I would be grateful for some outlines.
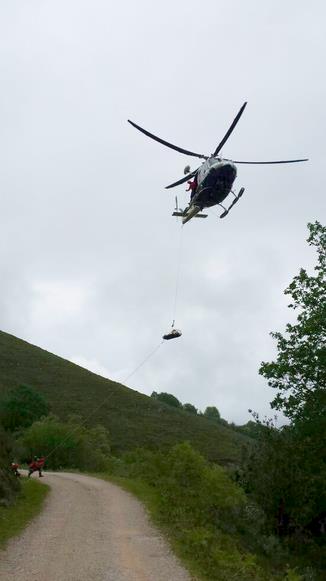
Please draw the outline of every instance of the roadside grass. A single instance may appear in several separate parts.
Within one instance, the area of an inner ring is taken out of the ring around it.
[[[135,495],[145,506],[153,523],[159,528],[167,539],[172,549],[196,579],[203,580],[229,581],[231,579],[239,581],[268,581],[277,577],[272,577],[261,561],[256,551],[245,542],[243,532],[246,536],[249,531],[240,532],[240,527],[233,524],[241,518],[246,502],[245,495],[237,485],[233,483],[224,469],[216,465],[212,466],[185,442],[171,449],[168,455],[140,450],[112,462],[111,471],[104,473],[97,473],[99,477],[116,484]]]
[[[311,581],[323,578],[313,572],[309,575],[310,567],[306,567],[307,575],[301,575],[297,570],[296,563],[278,562],[277,556],[263,557],[245,549],[239,550],[239,546],[244,539],[240,539],[238,535],[227,534],[198,528],[194,530],[187,530],[166,521],[161,515],[161,495],[159,491],[141,480],[118,476],[110,473],[92,473],[91,476],[97,477],[117,485],[127,491],[131,493],[141,501],[145,507],[153,524],[157,526],[167,540],[171,549],[184,565],[195,581],[203,581],[215,580],[222,581],[243,581],[247,580],[258,581]],[[205,555],[211,541],[209,532],[213,532],[215,549],[215,556],[213,569]],[[301,572],[304,567],[304,563],[297,563]],[[192,538],[198,536],[194,543]]]
[[[121,458],[112,459],[109,471],[91,474],[119,486],[137,497],[144,505],[151,519],[168,541],[171,548],[192,575],[200,581],[272,581],[317,581],[324,579],[318,566],[313,568],[310,558],[301,558],[296,547],[290,547],[286,541],[282,541],[267,527],[264,514],[261,510],[230,477],[226,470],[219,466],[210,464],[186,443],[173,447],[168,454],[154,453],[140,449]]]
[[[19,534],[27,525],[41,510],[46,496],[50,488],[49,486],[32,479],[21,478],[21,490],[18,495],[14,504],[8,507],[0,507],[0,549],[4,549],[9,539]]]
[[[152,523],[158,527],[168,542],[172,550],[183,563],[191,575],[199,581],[204,581],[208,579],[203,574],[201,568],[187,554],[183,549],[183,545],[182,540],[177,540],[173,532],[173,527],[169,527],[163,520],[160,515],[159,504],[160,506],[160,493],[151,486],[141,481],[105,473],[96,473],[91,475],[102,479],[117,485],[126,491],[131,493],[141,501],[145,507],[150,517]]]

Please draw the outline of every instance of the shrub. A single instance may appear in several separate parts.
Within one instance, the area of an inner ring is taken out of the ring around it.
[[[198,414],[198,410],[197,409],[193,404],[189,403],[185,403],[184,405],[183,403],[183,409],[189,413],[194,414],[192,415],[196,415]]]
[[[25,428],[30,426],[35,421],[48,414],[49,412],[49,407],[44,397],[40,392],[29,386],[22,384],[8,392],[3,398],[0,404],[0,414],[1,422],[6,430],[14,431],[20,428]]]
[[[203,415],[208,419],[210,419],[214,421],[218,421],[221,419],[220,414],[218,410],[215,406],[207,406],[205,410]]]
[[[224,469],[216,465],[209,465],[204,458],[187,443],[175,445],[168,453],[139,450],[124,456],[124,468],[119,467],[119,474],[138,479],[156,489],[156,515],[163,524],[168,527],[178,545],[181,554],[193,561],[200,570],[211,580],[223,580],[237,579],[242,581],[265,578],[254,556],[241,545],[236,524],[241,517],[247,502],[244,492],[233,482]]]
[[[170,406],[178,408],[182,408],[182,405],[180,401],[172,394],[167,393],[163,392],[159,393],[155,392],[152,392],[151,397]]]
[[[0,505],[9,505],[20,488],[18,479],[13,475],[10,469],[10,465],[13,459],[11,456],[12,454],[12,447],[10,439],[1,426],[0,427]]]
[[[168,468],[166,475],[160,481],[160,487],[162,494],[162,511],[171,519],[182,520],[185,525],[189,522],[200,526],[217,521],[224,512],[232,511],[241,506],[245,498],[240,488],[229,478],[224,470],[218,466],[209,466],[203,457],[188,444],[184,443],[174,446],[169,453],[166,460]]]
[[[21,439],[21,443],[24,445],[27,457],[31,457],[35,455],[47,457],[47,467],[56,469],[61,468],[76,468],[86,470],[105,470],[108,465],[108,456],[110,452],[110,447],[108,435],[108,431],[102,426],[98,426],[91,429],[84,428],[79,417],[73,417],[67,422],[61,422],[55,416],[51,415],[41,420],[36,422],[29,428],[25,432]]]

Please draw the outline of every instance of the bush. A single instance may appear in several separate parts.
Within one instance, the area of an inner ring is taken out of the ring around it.
[[[9,505],[19,490],[20,488],[19,481],[13,474],[10,468],[10,465],[13,459],[11,456],[12,454],[12,447],[10,439],[1,426],[0,427],[0,505]]]
[[[45,456],[47,459],[47,467],[55,469],[62,468],[74,468],[84,470],[96,471],[105,470],[108,466],[108,459],[110,452],[110,448],[108,432],[103,426],[97,426],[91,429],[85,428],[81,423],[81,419],[77,417],[72,417],[66,422],[61,422],[55,416],[51,415],[41,420],[36,422],[29,428],[25,432],[20,441],[25,448],[25,454],[27,459],[35,455],[40,456]]]
[[[260,580],[267,579],[256,561],[255,556],[249,553],[239,551],[235,541],[228,535],[221,533],[215,529],[201,528],[197,527],[186,532],[183,538],[185,545],[185,554],[189,556],[195,557],[197,561],[205,571],[205,576],[211,580],[225,581],[236,580],[241,581]]]
[[[180,553],[194,564],[197,569],[211,580],[228,580],[232,579],[244,581],[251,579],[263,580],[265,577],[255,557],[241,544],[237,523],[240,522],[247,503],[245,495],[239,486],[233,482],[224,469],[219,466],[209,465],[204,458],[187,443],[175,445],[168,453],[138,450],[125,456],[115,467],[115,474],[140,480],[156,490],[156,517],[167,528],[177,544]]]
[[[205,410],[203,415],[208,419],[215,421],[220,421],[221,418],[218,409],[214,406],[207,406]]]
[[[44,397],[40,392],[29,386],[22,384],[8,392],[4,397],[0,403],[0,414],[1,422],[6,430],[14,431],[23,428],[29,427],[35,421],[48,414],[49,412],[49,407]]]
[[[223,469],[217,465],[209,466],[205,460],[199,453],[192,449],[188,443],[175,445],[167,456],[168,474],[159,482],[162,493],[162,509],[169,519],[182,520],[185,525],[192,523],[200,526],[210,523],[214,523],[221,518],[222,513],[232,512],[243,504],[245,497],[240,488],[234,484]]]
[[[163,392],[159,393],[155,392],[152,392],[151,397],[170,406],[178,408],[182,408],[182,405],[180,401],[172,394],[167,393]]]
[[[197,409],[193,404],[189,403],[185,403],[184,405],[183,403],[183,409],[189,413],[194,414],[192,415],[196,415],[198,414],[198,410]]]

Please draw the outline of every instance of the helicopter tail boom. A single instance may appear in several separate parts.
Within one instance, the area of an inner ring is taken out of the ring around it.
[[[183,215],[182,224],[185,224],[191,219],[197,215],[198,215],[201,209],[199,206],[193,205],[187,210],[186,214]]]

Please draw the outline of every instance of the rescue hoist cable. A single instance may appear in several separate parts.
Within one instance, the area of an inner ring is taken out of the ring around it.
[[[176,276],[175,292],[174,297],[173,311],[172,324],[172,329],[174,326],[174,322],[175,324],[177,306],[178,294],[180,281],[181,261],[182,246],[183,238],[182,236],[183,232],[183,223],[181,226],[179,238],[179,243],[177,255]]]

